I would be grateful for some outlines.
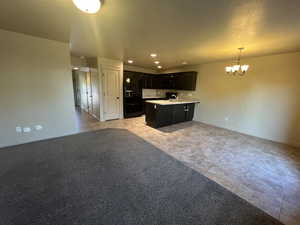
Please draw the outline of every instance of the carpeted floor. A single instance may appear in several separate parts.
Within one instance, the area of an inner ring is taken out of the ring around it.
[[[199,225],[277,225],[281,223],[204,176],[192,170],[140,138],[126,130],[118,129],[107,129],[98,131],[0,149],[0,224],[11,225],[43,224],[84,225],[100,224],[107,225],[160,224]]]

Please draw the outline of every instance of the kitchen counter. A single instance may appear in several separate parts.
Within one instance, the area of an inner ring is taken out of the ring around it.
[[[199,100],[189,99],[181,99],[177,100],[150,100],[146,101],[145,113],[146,117],[146,124],[154,128],[157,128],[174,124],[193,120],[194,114],[195,104],[200,102]]]
[[[147,100],[146,103],[150,103],[160,105],[169,105],[186,104],[191,104],[200,103],[200,101],[199,100],[185,99],[174,100],[176,99],[172,100]]]
[[[147,101],[150,100],[167,100],[167,98],[165,97],[143,97],[143,100]]]

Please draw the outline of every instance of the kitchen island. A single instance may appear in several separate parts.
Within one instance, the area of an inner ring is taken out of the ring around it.
[[[146,101],[146,108],[145,112],[146,116],[146,124],[154,128],[157,128],[178,123],[189,121],[193,120],[195,105],[200,102],[197,100],[191,100],[183,99],[181,100],[152,100]]]

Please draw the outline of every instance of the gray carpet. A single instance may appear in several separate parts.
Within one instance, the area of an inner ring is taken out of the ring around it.
[[[7,225],[51,224],[56,225],[90,225],[94,224],[113,225],[149,225],[171,224],[182,225],[277,225],[281,223],[204,176],[194,171],[168,155],[126,130],[116,129],[107,129],[98,131],[0,149],[0,224]]]

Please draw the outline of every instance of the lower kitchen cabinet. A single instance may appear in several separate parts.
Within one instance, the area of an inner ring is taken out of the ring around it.
[[[188,105],[183,104],[180,104],[171,106],[172,107],[173,115],[173,123],[178,123],[185,122],[187,120],[187,116],[186,113],[187,115],[186,106]],[[169,107],[170,109],[170,106]]]
[[[146,103],[146,108],[145,112],[146,116],[146,123],[150,126],[156,128],[183,122],[190,121],[193,119],[195,103],[187,104],[182,104],[162,105],[150,103]]]

